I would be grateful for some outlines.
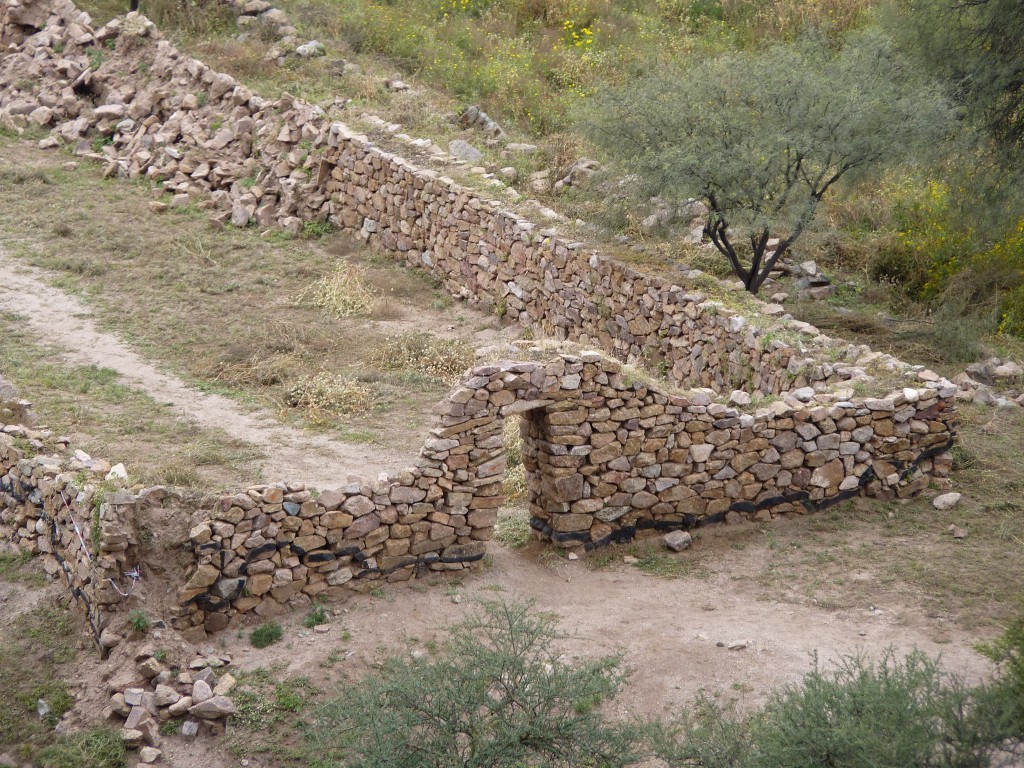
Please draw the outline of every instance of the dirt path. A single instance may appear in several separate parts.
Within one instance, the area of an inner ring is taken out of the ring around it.
[[[266,454],[262,475],[266,481],[301,481],[318,488],[333,488],[344,483],[350,473],[372,478],[382,471],[403,469],[412,462],[417,446],[410,446],[407,454],[370,445],[351,445],[282,425],[266,410],[245,410],[227,397],[199,392],[173,375],[162,372],[129,348],[115,335],[98,330],[91,309],[76,298],[46,284],[46,272],[13,260],[0,251],[0,309],[24,316],[28,325],[44,342],[62,348],[62,360],[75,365],[95,365],[117,371],[125,384],[144,390],[156,401],[169,404],[184,419],[193,420],[203,427],[221,429],[232,437],[253,445]]]

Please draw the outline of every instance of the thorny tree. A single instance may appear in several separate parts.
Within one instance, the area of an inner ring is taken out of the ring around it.
[[[838,51],[827,38],[810,37],[757,54],[729,54],[681,69],[654,74],[601,96],[586,120],[589,133],[635,177],[638,195],[702,199],[710,210],[703,230],[750,292],[756,294],[778,261],[813,223],[819,202],[841,179],[911,157],[914,149],[939,140],[951,123],[952,113],[938,88],[916,77],[885,37],[871,32],[849,37]]]

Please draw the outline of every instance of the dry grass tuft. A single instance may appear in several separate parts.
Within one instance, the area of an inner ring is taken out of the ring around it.
[[[417,372],[451,385],[455,383],[474,362],[473,348],[463,340],[438,338],[427,332],[418,331],[387,338],[373,354],[371,361],[374,366],[385,371]]]
[[[302,409],[306,418],[315,425],[323,426],[333,423],[338,417],[368,412],[374,403],[371,389],[359,381],[327,372],[322,372],[312,376],[305,377],[288,390],[285,401],[289,407]]]
[[[523,463],[522,456],[521,416],[510,416],[505,419],[503,430],[504,447],[506,456],[506,470],[503,485],[503,489],[507,502],[511,502],[525,499],[527,495],[526,480],[526,469]]]
[[[295,305],[310,305],[323,309],[335,317],[342,318],[367,315],[376,302],[376,298],[367,285],[359,268],[350,264],[342,264],[333,273],[319,280],[301,292],[295,299]]]
[[[291,373],[304,367],[302,359],[296,354],[267,352],[261,351],[250,352],[241,345],[230,349],[224,357],[211,366],[209,371],[204,371],[204,377],[231,387],[242,388],[256,384],[262,387],[271,387],[282,383],[287,380]]]

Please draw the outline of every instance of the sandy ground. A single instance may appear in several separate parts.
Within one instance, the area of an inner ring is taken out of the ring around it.
[[[78,365],[95,365],[117,371],[125,384],[142,389],[159,402],[171,404],[178,414],[207,428],[219,428],[232,437],[252,444],[265,453],[264,476],[268,482],[301,479],[314,488],[333,488],[343,484],[351,473],[372,478],[381,472],[403,469],[412,462],[417,446],[410,446],[407,454],[375,446],[347,444],[323,436],[313,435],[278,423],[268,410],[245,410],[232,400],[219,395],[200,392],[173,375],[161,371],[130,349],[116,335],[99,331],[90,308],[76,298],[48,285],[43,271],[13,260],[0,252],[0,304],[6,311],[23,315],[42,342],[62,348],[61,357],[65,362]]]
[[[345,604],[331,606],[335,617],[324,635],[302,627],[300,614],[284,617],[285,637],[280,644],[259,650],[248,645],[247,632],[226,631],[212,640],[230,653],[238,669],[274,668],[278,678],[308,676],[320,689],[344,691],[345,681],[362,676],[387,655],[423,652],[432,642],[444,643],[446,629],[477,610],[480,600],[533,600],[537,610],[554,612],[566,636],[560,646],[566,660],[621,653],[630,680],[614,703],[615,715],[672,718],[685,710],[702,690],[736,701],[742,711],[758,707],[772,690],[797,681],[812,668],[815,653],[826,667],[844,656],[862,654],[876,660],[890,647],[900,657],[916,648],[940,658],[947,671],[977,682],[991,671],[988,662],[970,648],[976,638],[947,626],[941,619],[922,617],[906,620],[908,606],[891,602],[841,612],[781,601],[760,601],[736,574],[755,568],[758,554],[731,549],[736,536],[761,536],[754,525],[745,530],[705,534],[697,546],[720,555],[720,568],[706,575],[674,580],[658,579],[621,563],[601,570],[553,556],[538,544],[517,550],[491,543],[492,565],[458,582],[386,586],[382,596],[356,595]],[[166,742],[176,768],[224,768],[241,764],[225,752],[207,753],[202,744],[176,745]],[[269,768],[278,764],[273,759],[249,756],[248,766]],[[343,660],[332,665],[327,661],[332,651]],[[740,650],[728,650],[738,640],[746,645]]]
[[[385,586],[374,595],[355,595],[346,602],[327,606],[333,617],[325,634],[302,627],[302,611],[281,618],[285,639],[266,649],[254,649],[248,641],[249,626],[226,631],[206,641],[231,655],[229,671],[269,669],[278,681],[307,676],[321,692],[344,694],[347,682],[365,675],[386,656],[428,652],[445,641],[448,629],[479,609],[480,600],[532,600],[537,610],[554,613],[565,636],[558,645],[565,661],[620,653],[623,667],[630,672],[627,684],[612,704],[612,716],[671,719],[687,709],[702,691],[736,702],[742,712],[761,705],[772,691],[800,680],[812,667],[815,654],[826,669],[844,656],[859,655],[876,660],[891,648],[899,658],[916,648],[939,658],[947,671],[975,683],[992,672],[989,663],[971,648],[978,638],[939,617],[920,614],[909,594],[905,602],[890,598],[848,610],[831,610],[801,601],[759,599],[756,586],[736,575],[756,571],[765,553],[752,546],[739,552],[731,545],[764,536],[754,524],[705,530],[694,548],[677,557],[698,558],[705,567],[700,574],[673,580],[656,578],[620,562],[598,570],[583,561],[567,561],[537,543],[516,550],[492,541],[490,565],[459,580],[440,579]],[[178,768],[275,768],[281,764],[272,757],[254,754],[239,759],[228,746],[247,739],[245,731],[231,731],[222,739],[163,739],[164,764]],[[85,653],[76,672],[84,717],[104,705],[105,680],[119,671],[118,664]],[[175,649],[178,641],[160,637],[159,629],[146,641]],[[201,647],[187,644],[179,649],[186,660]]]
[[[384,599],[360,595],[340,608],[339,623],[353,635],[346,647],[355,652],[348,666],[367,664],[404,647],[410,638],[443,640],[445,628],[475,610],[479,600],[533,600],[538,610],[554,612],[568,637],[563,646],[568,659],[622,653],[625,665],[633,673],[620,699],[622,711],[655,717],[677,712],[701,690],[743,690],[746,703],[759,704],[770,690],[798,679],[812,667],[814,652],[826,663],[860,651],[875,659],[891,646],[900,656],[916,648],[934,656],[941,655],[947,670],[977,680],[987,672],[989,663],[969,647],[974,638],[943,627],[940,644],[934,640],[939,621],[905,620],[905,605],[891,604],[839,611],[780,601],[761,601],[733,576],[751,565],[751,555],[724,547],[711,532],[698,546],[721,551],[721,569],[707,575],[671,580],[653,577],[625,564],[596,570],[581,562],[552,557],[539,543],[517,551],[496,543],[490,547],[494,565],[454,586],[418,590],[400,586],[386,590]],[[336,643],[311,634],[295,622],[294,631],[310,635],[285,657],[290,675],[310,674]],[[229,632],[222,636],[244,665],[269,663],[274,656],[251,648]],[[729,650],[729,644],[746,644],[741,650]],[[760,535],[750,525],[749,536]]]

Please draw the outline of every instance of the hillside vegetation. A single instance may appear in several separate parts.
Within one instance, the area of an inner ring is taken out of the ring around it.
[[[955,367],[990,354],[1016,354],[1024,331],[1024,221],[1018,159],[1024,118],[1019,107],[1024,68],[1017,31],[1024,29],[1024,13],[1012,0],[931,0],[911,5],[883,0],[326,0],[280,1],[298,30],[298,42],[314,38],[326,44],[327,58],[303,58],[258,28],[240,33],[224,6],[210,0],[148,0],[141,8],[197,55],[265,92],[285,90],[320,102],[348,121],[373,111],[443,145],[458,136],[483,149],[488,170],[511,165],[516,188],[600,227],[592,236],[643,241],[643,254],[632,257],[655,268],[680,261],[726,277],[734,270],[723,254],[682,245],[682,227],[640,225],[664,200],[651,202],[651,184],[628,189],[616,182],[637,170],[623,158],[640,156],[619,144],[597,141],[587,128],[607,115],[609,93],[634,91],[650,74],[695,71],[726,55],[791,57],[815,36],[838,54],[867,32],[888,42],[886,67],[895,81],[913,77],[930,118],[937,98],[947,103],[954,117],[948,125],[933,125],[924,151],[892,153],[831,186],[789,250],[792,260],[816,259],[841,290],[827,301],[807,307],[803,319],[901,354],[925,350],[930,363]],[[554,192],[527,184],[527,174],[551,168],[558,179],[582,156],[598,157],[608,172],[588,184]],[[460,127],[454,118],[476,104],[505,129],[510,141],[532,141],[538,149],[525,155],[485,145],[485,134]],[[84,5],[99,19],[123,11],[121,3],[101,0]],[[413,92],[391,93],[382,83],[396,71],[415,86]],[[740,237],[739,260],[758,248]],[[896,334],[879,332],[880,324],[902,324]],[[768,109],[761,116],[769,126],[780,119]],[[723,162],[734,157],[734,148],[721,150]],[[713,135],[699,149],[714,149]]]

